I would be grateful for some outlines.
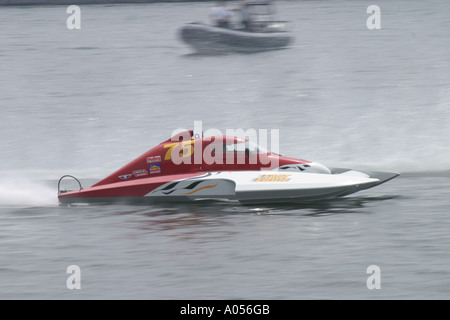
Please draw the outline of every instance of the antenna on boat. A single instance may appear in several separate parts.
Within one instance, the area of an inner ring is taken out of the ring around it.
[[[203,138],[204,136],[203,130],[201,133],[201,137],[199,133],[194,133],[194,134],[193,138],[196,139]]]
[[[193,137],[194,139],[198,139],[203,138],[203,134],[202,121],[194,121]]]

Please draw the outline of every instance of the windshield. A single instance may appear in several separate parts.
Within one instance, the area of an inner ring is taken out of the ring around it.
[[[267,17],[265,16],[271,16],[275,15],[275,11],[273,6],[270,1],[255,1],[253,2],[248,2],[248,6],[249,12],[253,17],[254,19],[258,17],[259,15],[260,19]]]
[[[260,154],[264,153],[268,153],[268,151],[264,148],[260,146],[259,147],[256,143],[249,141],[243,141],[241,142],[225,144],[225,152],[228,153],[244,152],[248,150],[253,153],[257,153]]]

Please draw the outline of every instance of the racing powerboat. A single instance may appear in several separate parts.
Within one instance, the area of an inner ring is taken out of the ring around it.
[[[396,177],[398,173],[367,171],[359,171],[348,169],[330,169],[316,162],[282,156],[268,151],[247,139],[224,135],[201,137],[189,130],[177,134],[153,148],[105,178],[90,187],[82,188],[81,183],[73,176],[63,176],[58,183],[58,197],[61,204],[126,202],[127,203],[168,202],[185,202],[205,200],[216,200],[237,201],[241,203],[278,203],[315,201],[345,196],[363,190],[374,187]],[[80,187],[76,190],[63,190],[60,182],[69,177],[75,179]]]

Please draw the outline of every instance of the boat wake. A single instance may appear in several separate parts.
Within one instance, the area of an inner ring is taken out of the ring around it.
[[[48,185],[44,182],[38,182],[23,178],[9,178],[0,182],[0,207],[20,207],[51,206],[57,206],[58,204],[55,188]]]

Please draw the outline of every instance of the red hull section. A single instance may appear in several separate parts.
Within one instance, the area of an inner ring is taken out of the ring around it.
[[[311,161],[290,158],[271,153],[242,138],[226,136],[218,136],[194,139],[192,130],[183,132],[161,143],[91,187],[69,192],[60,192],[59,196],[61,200],[71,198],[104,198],[127,197],[142,197],[163,184],[173,181],[199,176],[208,172],[233,171],[256,171],[264,169],[272,169],[289,164],[307,164]]]
[[[95,185],[91,187],[82,189],[78,191],[73,191],[58,195],[60,199],[69,198],[99,198],[122,197],[142,197],[163,184],[176,180],[186,179],[200,176],[204,173],[191,173],[189,174],[179,174],[160,177],[138,179],[138,180],[118,182],[117,183],[101,185]]]

